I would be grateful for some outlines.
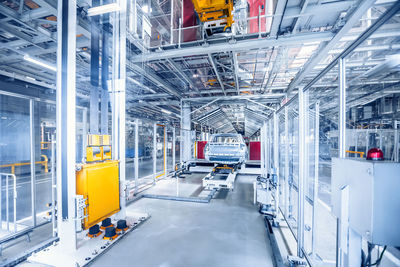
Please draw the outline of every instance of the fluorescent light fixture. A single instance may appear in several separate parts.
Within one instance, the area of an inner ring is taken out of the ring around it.
[[[162,108],[161,109],[162,112],[167,114],[171,114],[172,112],[169,111]]]
[[[26,55],[22,58],[25,60],[29,62],[33,63],[37,65],[48,69],[55,72],[57,71],[57,68],[49,63],[33,58],[27,55]]]
[[[88,9],[88,16],[94,16],[113,12],[120,11],[120,6],[116,3],[112,3],[110,4],[103,5],[101,6],[93,7]]]
[[[151,7],[150,9],[148,5],[145,5],[141,8],[144,13],[148,13],[152,11]]]

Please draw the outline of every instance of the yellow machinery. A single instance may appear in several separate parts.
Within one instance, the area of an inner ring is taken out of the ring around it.
[[[206,30],[209,35],[214,31],[216,31],[212,29],[223,27],[224,32],[227,28],[231,28],[233,23],[233,17],[232,13],[233,9],[233,0],[192,0],[193,4],[201,22],[203,23]]]
[[[111,141],[109,135],[88,135],[88,145],[86,151],[86,164],[81,165],[76,174],[76,194],[82,196],[85,201],[84,220],[83,218],[82,225],[83,229],[87,229],[116,213],[120,210],[119,187],[119,160],[111,160]]]
[[[111,159],[111,140],[110,135],[100,135],[90,134],[92,135],[88,135],[87,143],[88,145],[86,149],[86,162],[96,162],[100,161],[109,160]]]

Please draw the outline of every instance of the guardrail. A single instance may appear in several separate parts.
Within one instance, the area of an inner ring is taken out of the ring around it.
[[[11,174],[15,174],[15,168],[21,166],[26,166],[32,164],[29,162],[21,162],[17,163],[14,163],[2,165],[0,165],[0,168],[7,168],[11,167]],[[45,155],[41,155],[41,158],[42,156],[44,160],[35,162],[35,164],[41,164],[45,169],[45,173],[48,173],[48,157]]]
[[[361,157],[359,158],[363,158],[364,154],[364,152],[354,151],[352,151],[346,150],[346,153],[353,154],[357,154]]]
[[[0,186],[1,184],[0,193],[0,201],[2,198],[2,191],[3,178],[7,179],[6,180],[5,186],[6,196],[6,225],[7,231],[10,231],[10,227],[9,208],[9,180],[10,176],[14,181],[13,186],[13,215],[14,233],[18,232],[17,231],[17,227],[16,218],[17,218],[16,213],[16,209],[17,191],[16,186],[17,186],[15,174],[11,173],[0,173]],[[0,229],[3,229],[2,209],[2,205],[0,205],[0,219],[1,223],[0,225]]]

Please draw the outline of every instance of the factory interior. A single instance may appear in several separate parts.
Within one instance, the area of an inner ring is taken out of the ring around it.
[[[0,266],[46,267],[121,266],[157,267],[256,267],[260,266],[289,267],[400,267],[400,1],[392,0],[0,0]]]

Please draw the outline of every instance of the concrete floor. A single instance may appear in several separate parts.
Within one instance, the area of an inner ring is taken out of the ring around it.
[[[271,250],[262,219],[252,201],[253,197],[252,184],[254,177],[239,175],[236,184],[235,192],[218,194],[209,204],[181,202],[151,199],[142,199],[130,205],[127,209],[149,212],[152,217],[140,227],[120,241],[105,254],[97,259],[91,266],[111,266],[117,264],[121,266],[158,266],[167,267],[172,266],[176,267],[199,266],[273,266]],[[180,180],[180,196],[195,196],[200,194],[199,182],[205,174],[194,174],[189,177]],[[171,188],[176,186],[176,180],[171,179],[157,185],[147,192],[149,193],[172,194]]]

